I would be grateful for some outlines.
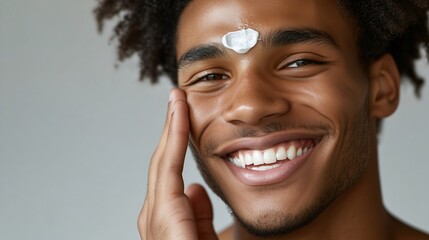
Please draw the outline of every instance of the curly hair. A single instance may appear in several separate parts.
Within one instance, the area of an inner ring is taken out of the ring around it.
[[[414,62],[421,57],[420,48],[425,48],[429,60],[429,35],[428,18],[429,0],[337,0],[337,2],[347,15],[351,16],[358,29],[358,36],[357,43],[360,50],[361,59],[365,66],[372,60],[384,53],[390,53],[395,60],[400,74],[410,80],[418,97],[424,81],[416,72]],[[117,50],[119,62],[137,53],[140,59],[140,79],[148,78],[155,84],[161,74],[166,74],[176,86],[177,84],[177,68],[175,56],[175,39],[178,20],[183,10],[191,0],[99,0],[98,4],[94,11],[100,33],[102,30],[104,22],[116,16],[120,18],[114,29],[113,39],[119,40]]]

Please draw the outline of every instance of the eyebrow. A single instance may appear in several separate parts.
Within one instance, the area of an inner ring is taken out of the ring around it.
[[[308,42],[321,44],[330,47],[339,48],[338,45],[332,37],[331,35],[326,32],[315,29],[309,28],[301,28],[297,29],[283,29],[270,33],[265,37],[261,40],[270,47],[280,47],[284,45],[300,43],[308,43]]]
[[[178,68],[180,69],[186,67],[186,66],[199,61],[215,58],[224,57],[226,56],[225,47],[220,44],[212,43],[214,44],[207,44],[201,45],[191,49],[181,56],[181,57],[178,62]]]
[[[301,43],[315,43],[338,49],[338,45],[332,37],[332,36],[325,32],[316,29],[308,28],[298,28],[296,29],[282,29],[270,33],[261,39],[264,45],[271,47],[280,47],[286,45]],[[200,61],[216,58],[224,57],[227,56],[226,49],[223,45],[216,43],[209,44],[204,44],[191,49],[181,56],[177,65],[179,70],[187,66]]]

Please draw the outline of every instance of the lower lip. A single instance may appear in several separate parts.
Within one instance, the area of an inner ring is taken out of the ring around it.
[[[278,167],[273,169],[262,171],[251,170],[246,168],[242,168],[235,165],[228,161],[226,161],[228,167],[239,180],[246,185],[252,186],[256,186],[269,185],[276,184],[284,181],[288,178],[295,172],[305,163],[309,156],[314,150],[314,147],[312,150],[303,155],[292,160],[278,161],[274,164],[281,164]]]

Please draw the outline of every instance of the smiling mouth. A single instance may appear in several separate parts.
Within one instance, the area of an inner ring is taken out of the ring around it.
[[[258,150],[245,149],[236,151],[229,154],[224,158],[230,162],[234,165],[240,168],[256,171],[265,171],[273,169],[280,167],[282,163],[289,161],[293,161],[305,155],[311,151],[316,145],[317,141],[313,139],[304,139],[300,140],[296,140],[280,143],[272,147],[266,149]]]

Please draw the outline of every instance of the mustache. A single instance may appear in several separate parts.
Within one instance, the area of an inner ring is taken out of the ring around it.
[[[327,132],[329,136],[334,137],[336,134],[335,129],[331,123],[327,122],[320,122],[314,121],[312,122],[304,122],[300,123],[286,122],[288,123],[280,122],[275,122],[269,123],[259,127],[241,127],[227,132],[226,130],[222,138],[213,139],[208,139],[204,144],[201,152],[204,158],[212,156],[215,149],[222,144],[226,142],[241,138],[262,136],[270,133],[289,130],[293,129],[314,130],[322,131]]]

